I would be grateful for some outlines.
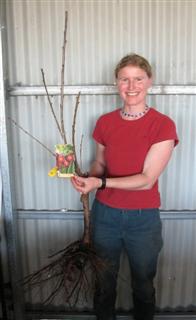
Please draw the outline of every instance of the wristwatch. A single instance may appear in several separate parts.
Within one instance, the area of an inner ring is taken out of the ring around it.
[[[106,177],[100,177],[101,181],[102,179],[102,184],[101,185],[98,189],[98,190],[102,190],[106,188]]]

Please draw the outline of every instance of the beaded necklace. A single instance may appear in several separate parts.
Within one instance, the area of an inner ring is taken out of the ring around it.
[[[144,111],[136,113],[129,113],[124,111],[123,108],[120,110],[121,116],[124,117],[130,118],[134,118],[136,119],[141,117],[146,114],[149,110],[150,109],[146,104]]]

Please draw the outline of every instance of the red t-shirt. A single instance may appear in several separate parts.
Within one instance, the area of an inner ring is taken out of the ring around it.
[[[145,158],[151,146],[155,143],[171,139],[175,140],[175,146],[178,142],[178,139],[174,122],[167,116],[159,112],[151,107],[147,114],[136,120],[127,121],[122,119],[120,115],[119,109],[103,115],[97,121],[93,134],[95,141],[105,146],[106,175],[108,177],[118,177],[129,176],[143,172],[142,171]],[[156,208],[160,207],[160,195],[158,189],[158,180],[150,190],[142,190],[136,191],[124,190],[116,188],[108,188],[96,191],[96,198],[101,202],[111,207],[129,209]]]

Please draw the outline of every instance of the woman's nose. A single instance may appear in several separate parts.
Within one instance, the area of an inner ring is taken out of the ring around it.
[[[130,90],[133,90],[135,88],[135,84],[134,80],[129,80],[129,84],[128,85]]]

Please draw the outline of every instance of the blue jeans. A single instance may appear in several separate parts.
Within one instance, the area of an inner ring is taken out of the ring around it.
[[[120,257],[123,247],[128,255],[132,279],[132,287],[134,310],[134,317],[138,320],[149,320],[153,319],[155,308],[155,290],[153,284],[153,280],[155,276],[156,272],[158,255],[162,246],[162,235],[161,237],[162,226],[159,213],[159,209],[143,209],[133,210],[115,209],[101,203],[95,199],[92,208],[91,222],[92,224],[92,238],[97,254],[107,261],[109,267],[104,273],[96,288],[94,299],[94,306],[96,315],[98,320],[111,320],[115,319],[115,307],[117,279],[120,263]]]

